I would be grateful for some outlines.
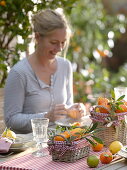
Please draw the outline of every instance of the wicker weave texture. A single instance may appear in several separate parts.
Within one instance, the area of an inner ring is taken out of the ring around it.
[[[110,145],[108,144],[112,144],[110,143],[117,140],[119,141],[124,145],[126,145],[127,135],[127,123],[125,119],[126,119],[127,112],[117,113],[113,118],[112,116],[113,120],[112,122],[108,122],[106,119],[111,116],[110,113],[105,113],[95,112],[96,108],[103,108],[107,109],[106,107],[99,105],[95,106],[93,106],[90,108],[90,112],[91,118],[93,123],[98,122],[98,128],[103,130],[96,133],[96,136],[102,139],[106,147]],[[111,123],[113,123],[109,126],[106,126]]]
[[[52,160],[58,162],[74,162],[79,159],[80,159],[89,155],[90,150],[90,146],[89,145],[82,148],[78,149],[77,149],[74,151],[70,151],[70,150],[65,152],[63,156],[60,157],[59,155],[61,154],[61,151],[55,151],[55,149],[52,153]]]
[[[117,126],[111,125],[113,126],[107,127],[106,127],[102,124],[104,123],[99,123],[98,128],[103,129],[105,130],[99,131],[96,135],[96,136],[102,139],[104,143],[104,144],[106,147],[110,145],[111,143],[112,142],[117,140],[119,141],[124,145],[126,145],[127,131],[127,126],[125,122],[121,123]]]

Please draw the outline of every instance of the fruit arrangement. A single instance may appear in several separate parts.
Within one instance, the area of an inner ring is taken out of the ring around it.
[[[115,99],[114,97],[110,98],[110,99],[103,97],[99,97],[97,102],[99,106],[103,106],[103,107],[98,109],[98,112],[103,113],[120,113],[127,112],[127,101],[124,100],[125,95],[122,96],[116,100]]]
[[[89,155],[86,160],[87,164],[90,168],[96,168],[98,166],[99,162],[103,164],[108,164],[113,161],[116,156],[114,155],[116,154],[120,151],[123,146],[123,144],[119,141],[112,141],[114,142],[110,143],[108,147],[104,149],[105,150],[98,155],[99,156],[95,155],[94,154],[94,152],[95,152],[99,152],[102,151],[103,147],[103,144],[101,145],[97,143],[95,146],[95,149],[91,144],[91,148],[93,151],[95,151],[91,154],[93,155]]]
[[[54,161],[65,162],[75,162],[75,161],[84,157],[88,156],[90,149],[90,144],[95,146],[95,142],[103,144],[101,143],[103,143],[101,139],[100,139],[95,136],[95,132],[99,129],[97,127],[98,123],[96,123],[92,125],[89,127],[84,126],[80,127],[76,126],[79,125],[76,121],[70,128],[58,126],[56,127],[56,131],[55,135],[54,132],[49,134],[48,148],[49,152],[52,156],[52,160]]]
[[[108,127],[112,125],[112,124],[117,125],[121,123],[121,122],[125,120],[125,115],[127,115],[127,101],[124,100],[125,95],[122,96],[116,100],[115,97],[111,97],[110,99],[105,97],[99,97],[97,101],[97,105],[92,107],[90,111],[91,115],[91,119],[94,121],[101,122]]]
[[[127,133],[126,135],[127,127],[125,119],[125,115],[127,115],[127,101],[124,100],[125,95],[123,95],[117,99],[115,99],[115,95],[113,93],[111,98],[101,97],[100,96],[97,100],[97,104],[96,106],[92,106],[90,109],[91,118],[93,123],[98,122],[98,128],[102,129],[104,130],[96,134],[99,138],[103,139],[104,145],[107,146],[112,142],[116,140],[120,141],[121,142],[125,145],[126,145],[126,141]]]
[[[85,126],[80,127],[80,123],[78,122],[73,122],[75,123],[71,124],[71,127],[67,128],[69,127],[65,127],[57,126],[56,129],[56,133],[54,134],[47,134],[49,135],[49,139],[52,140],[52,137],[54,141],[64,141],[66,140],[70,142],[75,141],[82,139],[86,139],[89,142],[94,146],[96,143],[97,142],[99,144],[103,144],[103,141],[95,136],[96,131],[99,131],[98,127],[97,129],[98,123],[95,123],[90,126],[91,127]]]

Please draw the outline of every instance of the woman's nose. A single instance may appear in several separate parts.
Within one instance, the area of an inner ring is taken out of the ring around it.
[[[58,52],[60,52],[64,49],[63,48],[62,44],[58,44],[57,48]]]

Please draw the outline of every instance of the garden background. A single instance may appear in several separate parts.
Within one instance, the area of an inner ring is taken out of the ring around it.
[[[66,14],[71,23],[73,34],[70,44],[70,47],[67,54],[67,58],[72,62],[74,73],[74,96],[75,102],[82,102],[89,106],[91,104],[95,104],[97,96],[104,96],[109,97],[111,92],[115,86],[127,86],[127,5],[126,0],[57,0],[0,0],[0,87],[4,89],[5,82],[9,71],[12,66],[22,58],[20,57],[26,56],[31,52],[31,48],[30,43],[33,37],[32,32],[30,19],[32,14],[41,9],[50,8],[54,9],[57,8],[62,8]]]

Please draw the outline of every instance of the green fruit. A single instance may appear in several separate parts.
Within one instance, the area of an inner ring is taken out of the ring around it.
[[[98,166],[99,162],[99,160],[97,156],[95,155],[91,155],[89,156],[88,156],[87,160],[87,164],[90,168],[94,168]]]

